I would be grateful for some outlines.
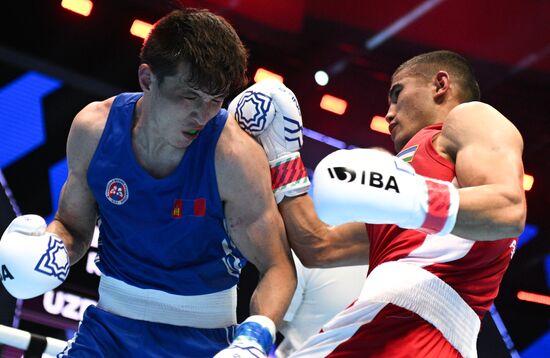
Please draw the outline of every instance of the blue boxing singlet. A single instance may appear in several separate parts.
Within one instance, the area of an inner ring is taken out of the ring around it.
[[[153,177],[141,167],[136,158],[132,146],[132,126],[135,105],[142,93],[125,93],[115,97],[100,141],[88,168],[87,179],[98,205],[100,223],[99,258],[97,265],[103,274],[139,288],[154,289],[177,295],[203,295],[229,289],[237,284],[241,269],[246,261],[230,239],[224,225],[224,215],[221,198],[218,191],[215,168],[215,151],[217,142],[227,120],[227,112],[223,109],[208,123],[188,148],[175,171],[166,177],[158,179]]]

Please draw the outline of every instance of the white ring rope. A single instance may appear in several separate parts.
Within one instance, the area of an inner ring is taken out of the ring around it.
[[[26,331],[10,327],[4,325],[0,325],[0,344],[6,345],[23,350],[27,350],[29,346],[31,339],[31,333]],[[47,344],[44,352],[45,354],[54,355],[54,356],[64,350],[68,342],[57,339],[49,337],[45,337],[47,341]]]

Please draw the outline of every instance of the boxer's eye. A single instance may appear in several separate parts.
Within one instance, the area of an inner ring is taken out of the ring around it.
[[[403,86],[399,84],[397,84],[392,87],[389,92],[389,98],[391,103],[397,103],[397,102],[399,95],[403,88]]]

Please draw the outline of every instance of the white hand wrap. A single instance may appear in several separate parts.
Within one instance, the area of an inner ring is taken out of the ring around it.
[[[294,94],[281,82],[274,80],[264,80],[253,85],[235,97],[229,105],[228,111],[235,116],[241,128],[258,140],[266,152],[271,168],[273,192],[278,203],[286,196],[295,196],[305,193],[309,190],[310,183],[307,174],[300,157],[299,151],[303,143],[303,131],[301,114],[298,102]]]
[[[330,154],[319,163],[314,173],[314,192],[313,199],[317,213],[322,220],[333,225],[355,221],[377,224],[395,224],[403,228],[415,229],[429,233],[443,235],[451,232],[455,224],[459,205],[459,191],[449,182],[424,177],[415,173],[414,168],[402,160],[387,153],[371,149],[355,149],[353,150],[339,150]]]
[[[276,334],[276,329],[275,325],[271,319],[265,316],[259,315],[255,315],[249,317],[237,327],[235,337],[230,346],[216,354],[213,358],[256,358],[267,357],[275,340]]]
[[[0,243],[0,265],[2,272],[2,282],[9,293],[13,296],[20,299],[26,299],[38,296],[59,286],[66,278],[69,272],[69,262],[68,255],[63,242],[57,235],[46,232],[46,223],[42,217],[35,215],[24,215],[13,220],[2,236]]]

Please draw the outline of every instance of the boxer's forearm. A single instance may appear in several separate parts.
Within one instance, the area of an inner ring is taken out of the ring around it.
[[[368,264],[369,250],[369,242],[365,225],[361,223],[350,223],[331,227],[320,220],[314,209],[313,203],[309,195],[302,195],[298,197],[286,198],[278,205],[284,220],[288,238],[292,248],[304,266],[311,268],[320,267],[326,268],[328,267],[347,266]]]
[[[68,252],[71,265],[73,265],[79,261],[86,253],[90,246],[93,235],[93,231],[88,232],[85,234],[79,234],[74,231],[70,231],[60,220],[56,218],[48,225],[48,231],[57,234],[63,241]]]
[[[286,263],[274,265],[267,269],[264,273],[260,273],[260,280],[252,296],[250,304],[250,315],[263,315],[269,317],[278,326],[282,320],[290,302],[296,287],[296,275],[294,267]]]
[[[481,186],[459,189],[460,201],[460,205],[456,223],[452,233],[456,235],[478,241],[496,240],[505,238],[516,237],[522,233],[525,223],[526,215],[525,202],[522,198],[523,193],[519,191],[511,191],[507,186],[499,185],[484,185]]]

